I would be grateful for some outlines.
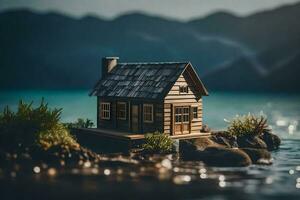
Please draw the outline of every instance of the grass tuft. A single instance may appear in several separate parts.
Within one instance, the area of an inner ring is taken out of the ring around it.
[[[75,139],[63,125],[60,120],[62,109],[49,109],[47,102],[46,104],[42,98],[40,105],[34,108],[33,106],[33,102],[29,103],[26,103],[21,100],[18,105],[17,111],[13,112],[8,106],[0,113],[0,141],[1,147],[14,150],[20,147],[24,147],[39,146],[46,149],[51,147],[54,145],[66,145],[71,147],[78,146],[78,144]]]
[[[263,116],[257,116],[250,114],[242,116],[238,116],[231,121],[228,122],[229,124],[227,131],[231,136],[243,137],[244,136],[259,136],[266,132],[270,132],[271,131],[267,123],[267,118]]]
[[[149,133],[145,135],[145,142],[142,146],[142,147],[145,152],[152,153],[171,153],[172,151],[173,146],[173,142],[169,135],[168,135],[157,131],[153,133]]]

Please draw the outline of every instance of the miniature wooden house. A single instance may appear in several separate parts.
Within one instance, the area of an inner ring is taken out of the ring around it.
[[[178,135],[194,133],[200,133],[202,126],[202,96],[208,95],[207,91],[190,62],[173,62],[141,63],[118,63],[118,57],[107,57],[102,59],[102,77],[95,86],[90,95],[97,96],[97,128],[103,128],[136,133],[146,133],[158,131],[173,135]]]

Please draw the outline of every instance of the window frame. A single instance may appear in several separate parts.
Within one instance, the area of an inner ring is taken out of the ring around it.
[[[182,94],[188,94],[189,92],[189,90],[188,85],[181,85],[183,86],[179,86],[179,93]]]
[[[117,102],[116,108],[117,112],[116,115],[117,113],[117,119],[124,120],[128,119],[127,118],[127,106],[126,102]],[[119,114],[119,105],[124,105],[124,117],[120,117]]]
[[[195,106],[193,107],[192,108],[192,115],[193,119],[198,119],[199,118],[198,113],[198,108],[199,107]],[[196,112],[195,110],[196,108]],[[196,114],[196,118],[195,116]]]
[[[152,123],[154,122],[154,118],[152,117],[154,117],[153,112],[154,112],[154,108],[153,104],[143,104],[143,122],[146,123]],[[144,112],[147,110],[144,108],[149,107],[151,108],[151,113]],[[151,120],[145,119],[148,118],[144,116],[149,115],[151,116]]]
[[[100,102],[100,119],[106,120],[110,120],[111,116],[111,103],[109,102]],[[107,116],[105,114],[106,112]]]
[[[174,120],[175,124],[185,124],[190,123],[190,109],[191,111],[190,107],[186,106],[175,106],[174,116],[175,116]]]

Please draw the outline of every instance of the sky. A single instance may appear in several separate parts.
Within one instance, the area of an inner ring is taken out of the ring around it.
[[[229,11],[240,16],[245,16],[257,12],[272,9],[284,5],[300,2],[300,0],[0,0],[0,12],[11,9],[27,8],[41,12],[46,12],[53,11],[66,14],[75,17],[81,17],[87,15],[95,15],[110,19],[118,16],[122,14],[135,11],[144,12],[149,14],[167,17],[185,21],[193,18],[202,17],[216,11]]]

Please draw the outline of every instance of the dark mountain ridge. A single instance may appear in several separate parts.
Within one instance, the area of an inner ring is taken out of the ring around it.
[[[183,22],[137,13],[130,13],[111,20],[100,19],[93,16],[88,16],[78,19],[55,13],[40,14],[27,10],[15,10],[0,13],[0,88],[35,88],[40,89],[91,88],[100,76],[101,57],[115,55],[120,56],[122,62],[152,61],[174,61],[191,60],[209,90],[261,90],[276,91],[279,84],[280,90],[293,91],[299,91],[297,79],[293,77],[299,70],[298,57],[297,53],[300,47],[300,28],[297,23],[300,16],[300,3],[290,6],[285,6],[271,11],[267,11],[244,17],[238,17],[226,12],[218,12],[204,18]],[[278,78],[277,72],[284,69],[291,71],[288,77]],[[274,70],[280,60],[289,59],[291,60],[282,64]],[[295,80],[290,85],[288,80]]]

